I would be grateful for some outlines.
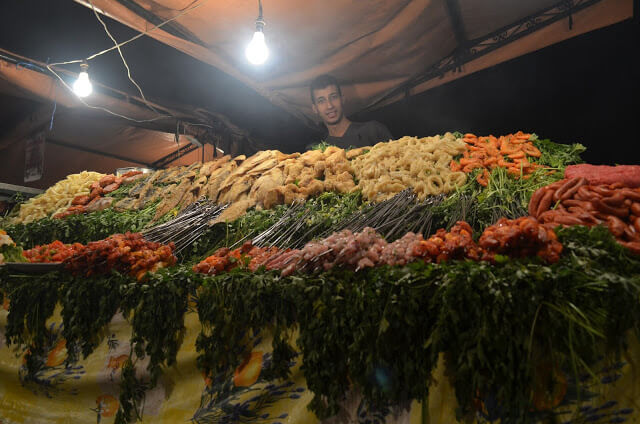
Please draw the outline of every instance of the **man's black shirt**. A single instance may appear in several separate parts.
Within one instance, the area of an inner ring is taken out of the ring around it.
[[[391,140],[392,136],[388,129],[382,124],[376,121],[370,121],[366,122],[351,122],[349,126],[342,137],[335,137],[327,135],[325,139],[327,143],[344,149],[349,148],[356,148],[366,146],[372,146],[379,142],[385,142]]]

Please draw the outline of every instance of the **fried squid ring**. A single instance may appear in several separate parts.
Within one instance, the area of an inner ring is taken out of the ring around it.
[[[444,181],[441,176],[437,175],[432,175],[427,177],[425,181],[427,188],[429,194],[434,195],[441,194],[444,190]]]

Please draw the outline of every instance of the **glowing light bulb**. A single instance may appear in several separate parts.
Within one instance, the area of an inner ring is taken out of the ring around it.
[[[75,93],[78,97],[85,97],[89,96],[92,92],[92,85],[89,79],[88,71],[88,65],[82,63],[81,67],[81,71],[78,76],[78,78],[73,85],[73,89]]]
[[[266,44],[264,35],[262,31],[256,31],[253,36],[252,40],[248,45],[245,51],[246,56],[249,62],[255,65],[259,65],[264,63],[267,59],[269,54],[269,50]]]

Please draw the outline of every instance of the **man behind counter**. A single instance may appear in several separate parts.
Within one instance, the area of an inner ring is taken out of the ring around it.
[[[353,122],[346,118],[343,111],[343,98],[340,87],[336,79],[329,75],[321,75],[314,79],[310,86],[310,91],[313,111],[322,119],[328,130],[328,134],[325,139],[327,143],[344,149],[349,148],[356,148],[366,146],[372,146],[378,142],[391,140],[392,136],[387,128],[382,124],[376,121],[360,122]]]

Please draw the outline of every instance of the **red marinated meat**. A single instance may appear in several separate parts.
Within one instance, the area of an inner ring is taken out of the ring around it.
[[[142,171],[136,170],[131,170],[133,171],[129,171],[122,175],[122,178],[126,178],[141,174],[142,174]]]
[[[112,192],[119,188],[119,184],[117,183],[113,183],[108,185],[103,188],[103,193],[107,194]]]
[[[79,195],[81,196],[77,196],[73,199],[71,204],[75,206],[76,205],[85,205],[89,203],[90,199],[90,197],[85,195]]]
[[[99,181],[99,185],[104,188],[105,187],[109,185],[114,183],[116,179],[115,175],[111,174],[110,174],[102,177]]]
[[[565,168],[565,178],[585,177],[591,185],[598,185],[611,184],[619,182],[628,187],[640,187],[640,165],[621,165],[615,166],[599,165],[582,164],[578,165],[570,165]]]

